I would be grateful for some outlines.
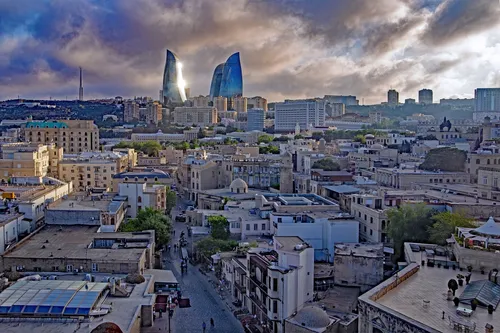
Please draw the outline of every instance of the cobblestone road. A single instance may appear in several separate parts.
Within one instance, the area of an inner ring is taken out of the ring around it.
[[[223,332],[232,333],[239,333],[244,331],[241,325],[221,299],[209,282],[209,278],[199,272],[198,267],[188,264],[188,272],[181,275],[180,260],[177,252],[172,252],[167,256],[166,268],[172,270],[180,284],[183,298],[186,297],[190,298],[191,308],[177,308],[171,321],[173,333],[180,333],[203,332],[202,327],[203,320],[207,325],[207,333]],[[186,228],[184,223],[174,223],[176,234],[175,238],[178,239],[180,232]],[[215,322],[215,328],[210,328],[210,318],[213,318]]]

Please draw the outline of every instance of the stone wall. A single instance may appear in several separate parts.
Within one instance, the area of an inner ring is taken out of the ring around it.
[[[462,247],[456,242],[453,246],[453,252],[455,256],[461,267],[465,268],[470,265],[472,266],[474,271],[480,271],[482,267],[487,272],[493,269],[498,269],[500,266],[500,257],[497,253],[486,251],[470,249]]]

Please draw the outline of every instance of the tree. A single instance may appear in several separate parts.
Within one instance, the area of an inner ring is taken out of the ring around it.
[[[148,155],[149,156],[158,156],[158,152],[162,149],[162,146],[156,141],[147,141],[143,143],[142,151]]]
[[[300,134],[298,134],[294,136],[295,141],[296,140],[300,139],[304,139],[304,136]]]
[[[353,139],[353,141],[362,143],[363,144],[367,143],[366,142],[365,136],[363,134],[360,134],[356,135]]]
[[[446,239],[450,237],[450,235],[454,233],[457,227],[474,228],[475,226],[472,219],[460,214],[446,211],[437,214],[432,217],[434,224],[429,227],[429,238],[430,242],[440,244],[446,244]]]
[[[467,153],[463,151],[456,148],[445,147],[433,149],[427,154],[423,163],[419,165],[419,169],[432,171],[437,170],[455,172],[461,172],[465,171],[465,165],[467,157]]]
[[[222,216],[211,216],[208,218],[208,222],[211,227],[211,235],[214,239],[227,240],[229,237],[229,224],[228,219]]]
[[[432,214],[432,210],[428,209],[424,204],[420,204],[416,205],[405,205],[388,211],[387,215],[390,222],[388,228],[388,235],[393,240],[396,258],[402,253],[403,244],[406,242],[427,242],[429,238],[428,228],[432,225],[433,221],[431,218]]]
[[[174,144],[174,148],[177,150],[181,150],[185,151],[189,149],[190,149],[190,144],[188,142],[184,141],[184,142]]]
[[[327,171],[339,171],[340,169],[340,165],[329,158],[324,158],[326,159],[322,159],[315,162],[314,163],[312,167],[314,169],[321,169]]]
[[[166,194],[166,210],[167,214],[170,214],[172,209],[175,207],[176,203],[177,196],[176,196],[175,192],[169,189],[167,189]]]
[[[266,144],[270,143],[273,139],[273,137],[269,135],[263,134],[265,135],[261,135],[258,137],[258,141],[259,145],[261,143],[266,143]]]
[[[200,253],[208,257],[209,256],[221,251],[232,251],[238,246],[238,242],[231,240],[226,240],[216,239],[212,237],[208,237],[201,240],[196,243],[196,250]]]
[[[275,146],[265,146],[263,147],[259,147],[259,154],[279,154],[280,152],[279,148]]]
[[[160,211],[150,208],[146,208],[146,209],[139,211],[136,218],[131,219],[124,223],[120,224],[119,230],[123,232],[134,232],[148,230],[155,230],[155,241],[158,247],[165,246],[170,240],[170,236],[172,229],[172,225],[171,220]]]

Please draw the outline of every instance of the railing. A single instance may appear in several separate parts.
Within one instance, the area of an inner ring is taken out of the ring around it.
[[[241,285],[238,281],[234,281],[236,282],[234,283],[237,289],[242,293],[246,293],[246,286],[242,284]]]
[[[250,299],[265,313],[267,314],[267,309],[264,302],[258,299],[256,295],[253,293],[250,294]]]
[[[255,274],[250,276],[251,281],[255,284],[261,289],[265,291],[267,294],[267,289],[268,289],[266,284],[265,283],[265,282],[260,281],[257,279]],[[267,277],[263,277],[263,281],[265,281]]]

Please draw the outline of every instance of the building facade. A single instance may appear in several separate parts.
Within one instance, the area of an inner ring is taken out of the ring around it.
[[[433,102],[433,91],[429,89],[423,89],[418,91],[418,100],[419,104],[432,104]]]
[[[6,182],[9,178],[22,176],[27,177],[42,177],[57,173],[57,166],[59,161],[62,157],[62,148],[56,148],[54,144],[45,145],[41,144],[9,143],[0,146],[0,179]]]
[[[233,108],[236,112],[240,113],[244,113],[247,112],[247,98],[245,97],[235,97],[233,98],[232,99]]]
[[[145,120],[147,124],[152,124],[157,125],[161,122],[163,117],[162,114],[162,106],[160,103],[156,102],[151,102],[147,104],[146,109],[145,116]]]
[[[65,120],[57,121],[32,121],[28,122],[23,130],[23,134],[24,140],[33,143],[40,143],[45,144],[54,143],[56,146],[64,149],[64,153],[75,153],[99,150],[99,130],[92,120]]]
[[[133,101],[128,101],[130,102],[126,102],[123,104],[124,112],[123,114],[124,122],[127,122],[138,121],[140,116],[139,113],[139,105],[137,102]]]
[[[325,125],[325,101],[317,100],[318,101],[306,100],[286,100],[282,103],[276,103],[275,108],[275,131],[295,131],[297,123],[302,131],[307,130],[311,127],[321,127]]]
[[[256,130],[261,131],[264,129],[265,117],[265,113],[264,109],[260,109],[255,108],[248,110],[247,121],[247,130],[250,131]]]
[[[185,84],[182,73],[182,65],[178,58],[174,53],[167,49],[166,52],[166,59],[163,76],[162,94],[162,101],[164,104],[175,103],[183,103],[186,99],[185,88]]]
[[[174,110],[174,123],[180,124],[186,126],[193,125],[205,127],[206,126],[211,126],[217,123],[217,109],[213,107],[176,107]]]
[[[476,88],[475,91],[475,111],[481,112],[494,111],[500,111],[500,88]]]
[[[218,96],[213,99],[213,105],[217,110],[219,112],[226,112],[228,109],[228,101],[226,97],[220,96]]]
[[[387,94],[387,101],[388,105],[393,106],[395,106],[399,104],[399,92],[393,89],[390,89]]]
[[[248,98],[247,101],[248,108],[252,108],[263,109],[266,113],[268,109],[267,100],[267,99],[264,98],[259,96],[255,96],[255,97]]]

